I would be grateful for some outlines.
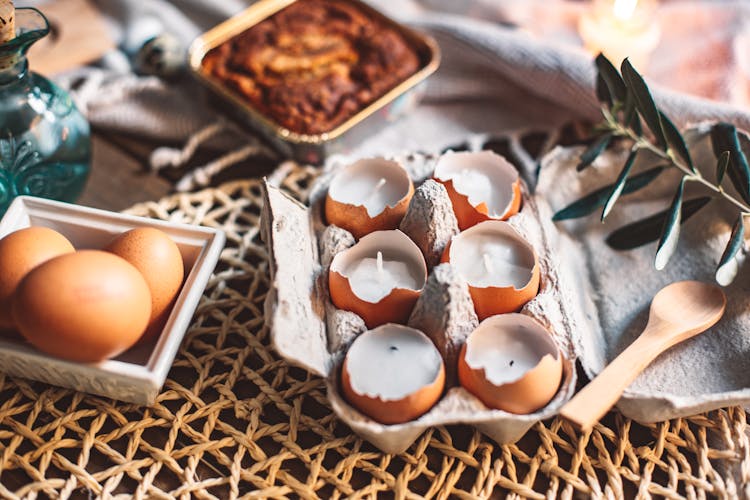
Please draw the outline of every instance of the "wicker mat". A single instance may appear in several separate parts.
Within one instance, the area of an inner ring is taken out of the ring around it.
[[[227,232],[228,243],[157,403],[149,409],[0,375],[0,498],[47,498],[132,497],[142,498],[333,497],[369,497],[389,491],[399,498],[456,496],[462,498],[502,496],[506,491],[523,498],[608,496],[625,497],[660,495],[672,498],[739,497],[750,491],[750,459],[747,415],[740,407],[642,427],[613,412],[589,435],[580,435],[559,419],[538,424],[516,445],[498,446],[467,426],[429,429],[403,456],[384,455],[358,438],[330,412],[322,380],[286,364],[269,348],[262,307],[268,279],[265,250],[259,239],[260,181],[250,180],[137,206],[130,213],[221,228]],[[298,167],[283,181],[286,189],[302,200],[314,175],[314,170]]]

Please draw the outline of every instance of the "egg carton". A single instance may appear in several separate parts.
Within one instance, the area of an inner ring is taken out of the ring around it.
[[[364,321],[354,313],[338,309],[331,303],[327,288],[328,269],[333,256],[355,244],[354,237],[343,229],[325,224],[323,217],[325,196],[333,175],[351,161],[342,157],[332,160],[312,188],[309,207],[294,200],[277,187],[266,182],[263,189],[262,235],[269,251],[271,282],[265,304],[265,314],[274,347],[283,358],[326,379],[328,396],[335,413],[359,435],[387,453],[403,453],[428,427],[450,424],[470,424],[501,445],[519,440],[536,422],[555,416],[576,391],[575,355],[571,334],[590,311],[591,304],[583,304],[576,266],[557,267],[555,256],[564,251],[568,240],[558,241],[549,206],[529,193],[522,184],[523,208],[508,221],[533,247],[538,256],[541,278],[539,294],[520,311],[537,320],[549,330],[564,356],[562,381],[556,396],[543,408],[531,414],[520,415],[489,408],[458,384],[455,374],[458,354],[466,338],[478,324],[467,285],[459,277],[450,264],[438,264],[444,247],[458,231],[447,190],[431,178],[437,156],[416,154],[393,158],[406,168],[416,187],[409,209],[400,227],[422,250],[429,268],[428,280],[407,325],[421,330],[433,340],[445,362],[447,378],[445,394],[434,407],[416,420],[400,424],[386,425],[375,421],[351,406],[343,397],[339,382],[340,369],[348,347],[357,335],[367,330]]]

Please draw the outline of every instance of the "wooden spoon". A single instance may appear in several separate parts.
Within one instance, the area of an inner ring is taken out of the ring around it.
[[[639,337],[607,366],[604,370],[561,409],[560,414],[569,420],[582,430],[589,430],[618,400],[625,389],[647,365],[661,353],[674,345],[706,330],[715,324],[722,316],[725,310],[726,298],[723,292],[718,286],[694,281],[683,281],[668,285],[658,292],[651,303],[648,324]]]

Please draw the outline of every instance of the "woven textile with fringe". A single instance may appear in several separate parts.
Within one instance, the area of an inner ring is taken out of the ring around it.
[[[671,498],[741,497],[750,493],[750,451],[747,414],[739,407],[647,426],[637,425],[613,411],[589,434],[583,436],[559,419],[537,424],[519,443],[500,447],[465,425],[428,430],[407,452],[398,456],[384,455],[352,434],[329,410],[323,381],[285,363],[270,349],[263,317],[263,302],[268,280],[265,248],[259,238],[260,180],[234,182],[133,207],[132,214],[223,228],[229,243],[211,280],[161,395],[152,407],[144,408],[0,375],[0,498],[180,498],[297,497],[308,498],[371,497],[390,490],[397,498],[438,497],[477,498],[511,493],[513,498],[665,496]],[[282,187],[302,201],[316,171],[288,164]]]

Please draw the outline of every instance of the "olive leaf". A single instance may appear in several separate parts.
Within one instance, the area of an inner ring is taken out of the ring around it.
[[[630,250],[655,241],[660,237],[662,228],[670,210],[665,210],[643,219],[626,225],[612,232],[606,239],[606,243],[612,248],[616,250]],[[686,200],[682,203],[680,218],[682,223],[684,223],[702,208],[711,201],[712,197],[707,196]]]
[[[714,153],[717,157],[726,150],[730,152],[729,164],[727,170],[730,179],[734,187],[746,203],[750,203],[750,168],[746,157],[740,146],[737,131],[734,125],[722,122],[712,126],[711,133],[711,140]]]
[[[621,194],[625,186],[625,183],[636,158],[638,150],[637,148],[633,148],[630,153],[626,161],[605,202],[604,205],[601,216],[601,220],[604,221],[607,216],[613,208],[615,203]]]
[[[654,135],[660,147],[665,148],[667,143],[665,138],[659,113],[652,96],[643,78],[634,68],[627,58],[623,60],[621,67],[622,76],[628,89],[632,91],[634,97],[635,105],[637,109]]]
[[[596,92],[597,98],[600,102],[609,106],[610,108],[613,104],[613,100],[610,93],[606,83],[601,73],[598,73],[596,80]]]
[[[681,220],[681,210],[685,181],[684,177],[681,181],[669,208],[667,212],[667,217],[665,218],[657,248],[654,264],[657,270],[663,270],[669,260],[676,249],[679,237]]]
[[[600,76],[602,77],[609,91],[610,96],[616,100],[622,102],[626,101],[626,86],[621,76],[613,64],[601,53],[594,59]]]
[[[592,164],[601,153],[605,150],[612,140],[613,135],[609,133],[601,136],[586,150],[581,154],[579,163],[576,168],[579,172]]]
[[[633,131],[636,135],[641,136],[643,135],[643,129],[641,123],[641,119],[637,112],[633,114],[632,118],[626,123]]]
[[[564,220],[582,217],[591,214],[599,207],[605,204],[606,201],[615,186],[610,184],[592,192],[555,213],[553,217],[554,221]],[[623,195],[635,192],[647,186],[664,171],[665,166],[657,166],[635,175],[627,180],[622,191]]]
[[[722,286],[728,286],[734,279],[739,269],[739,262],[737,258],[738,254],[744,245],[744,225],[743,214],[740,213],[735,223],[727,245],[722,255],[715,274],[716,281]]]
[[[717,185],[721,185],[729,164],[730,158],[730,151],[724,151],[720,156],[717,162]]]
[[[667,140],[670,147],[680,155],[694,173],[696,172],[689,150],[683,137],[675,125],[663,112],[659,111],[660,120]]]

